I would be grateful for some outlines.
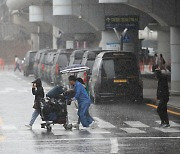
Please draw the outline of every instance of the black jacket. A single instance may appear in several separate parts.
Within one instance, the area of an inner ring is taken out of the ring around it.
[[[168,101],[169,99],[169,91],[168,82],[167,75],[159,74],[158,78],[158,82],[157,95],[157,99],[163,100],[161,99]]]
[[[40,102],[41,99],[44,98],[44,91],[43,87],[37,87],[37,90],[36,88],[32,88],[32,94],[35,95],[35,100],[33,101],[37,102]]]

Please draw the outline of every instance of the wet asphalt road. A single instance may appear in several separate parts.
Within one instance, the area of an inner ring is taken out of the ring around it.
[[[48,132],[44,129],[40,128],[41,118],[39,117],[35,123],[32,130],[28,130],[23,124],[27,124],[33,111],[32,106],[34,98],[31,93],[31,83],[33,79],[33,76],[25,77],[19,72],[0,72],[0,148],[0,154],[45,154],[64,153],[68,154],[81,153],[93,153],[97,154],[116,153],[144,154],[145,153],[155,154],[159,153],[176,154],[180,153],[180,120],[179,116],[169,115],[171,122],[171,128],[159,128],[159,118],[156,113],[156,110],[146,105],[146,101],[142,104],[137,104],[123,100],[114,103],[112,102],[108,102],[101,104],[91,106],[90,113],[98,123],[98,127],[95,129],[86,129],[67,131],[60,125],[56,125],[52,126],[52,132]],[[75,123],[77,121],[76,110],[73,104],[68,106],[69,116],[70,123]],[[52,88],[49,84],[43,83],[44,88],[46,92]]]

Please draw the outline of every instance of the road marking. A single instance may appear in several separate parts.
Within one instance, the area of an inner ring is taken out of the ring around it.
[[[72,131],[66,131],[65,129],[63,130],[56,130],[52,131],[55,136],[59,136],[70,135],[74,135],[74,132]]]
[[[146,132],[141,130],[137,128],[119,128],[122,130],[126,132],[127,133],[146,133]]]
[[[0,93],[8,93],[15,90],[14,88],[5,88],[5,89],[0,91]]]
[[[16,127],[12,125],[5,125],[1,126],[1,129],[4,130],[17,130],[17,127]]]
[[[112,133],[103,129],[88,129],[87,131],[92,134],[109,134]]]
[[[155,129],[161,131],[165,133],[175,133],[180,132],[180,130],[173,128],[164,128],[156,127],[152,127]]]
[[[118,142],[117,138],[110,138],[111,145],[111,149],[110,153],[118,153]]]
[[[108,122],[101,119],[97,117],[93,117],[96,122],[97,120],[97,124],[99,128],[115,128],[115,126]]]
[[[172,121],[169,121],[170,126],[173,127],[179,127],[180,125],[180,124],[176,123]],[[162,122],[160,121],[154,121],[159,124]]]
[[[33,141],[40,142],[47,142],[62,141],[79,141],[94,140],[109,140],[109,138],[62,138],[58,139],[42,139],[40,140],[36,139],[32,140],[34,139],[20,140],[14,140],[12,139],[8,140],[4,140],[4,142],[12,142],[10,143],[15,142],[35,142]],[[133,139],[137,140],[138,139],[161,139],[159,140],[164,139],[180,139],[180,136],[176,137],[148,137],[146,136],[142,137],[138,137],[134,136],[136,137],[118,137],[122,140],[127,140],[131,139],[129,140]]]
[[[175,112],[170,110],[167,110],[167,112],[172,114],[180,116],[180,113],[179,112]],[[156,109],[157,109],[157,106],[152,104],[145,104],[147,105]]]
[[[127,121],[123,122],[126,123],[126,124],[131,126],[132,127],[138,127],[139,128],[144,127],[148,127],[150,126],[146,125],[139,121]]]

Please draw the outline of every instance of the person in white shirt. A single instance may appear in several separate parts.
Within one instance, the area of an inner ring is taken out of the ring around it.
[[[20,60],[15,54],[15,66],[14,71],[18,70],[17,69],[21,72],[20,65]]]

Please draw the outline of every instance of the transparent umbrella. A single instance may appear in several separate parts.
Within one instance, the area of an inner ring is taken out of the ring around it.
[[[83,72],[89,70],[90,68],[84,65],[80,64],[76,64],[69,66],[64,68],[64,69],[59,72],[63,74],[68,73],[74,73]]]

